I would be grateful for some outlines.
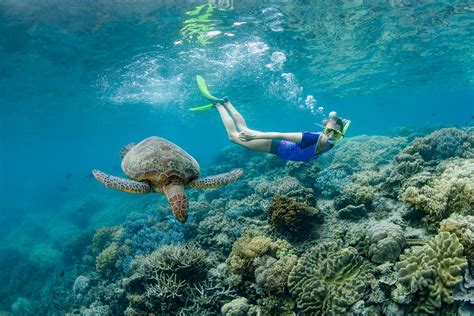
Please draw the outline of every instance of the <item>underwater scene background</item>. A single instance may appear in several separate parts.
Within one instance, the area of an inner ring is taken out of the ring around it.
[[[235,0],[197,1],[56,1],[2,0],[0,10],[0,315],[474,315],[474,110],[474,5],[472,1],[243,1]],[[94,168],[124,178],[119,152],[127,144],[155,135],[170,140],[199,161],[202,177],[243,168],[242,178],[218,189],[188,189],[189,218],[183,225],[175,219],[164,195],[127,193],[107,189],[90,174]],[[344,141],[311,163],[288,162],[269,154],[255,153],[230,143],[216,110],[193,112],[187,109],[207,103],[196,86],[196,75],[203,75],[213,95],[228,97],[253,129],[265,131],[294,132],[321,131],[321,122],[332,110],[353,122]]]

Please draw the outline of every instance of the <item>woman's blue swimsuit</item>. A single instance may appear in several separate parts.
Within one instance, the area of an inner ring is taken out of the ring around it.
[[[329,151],[334,146],[332,145],[328,148],[319,154],[316,154],[316,149],[319,143],[321,132],[303,132],[302,139],[301,143],[297,143],[285,140],[272,140],[270,153],[274,154],[285,160],[299,161],[308,162],[319,157],[323,153]]]

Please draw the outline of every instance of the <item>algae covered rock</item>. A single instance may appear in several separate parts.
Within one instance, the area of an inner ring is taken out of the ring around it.
[[[285,196],[276,195],[272,199],[268,206],[267,213],[270,222],[277,231],[284,234],[289,233],[295,235],[299,232],[308,230],[316,216],[319,214],[319,210],[304,203],[298,202],[292,198]]]
[[[438,313],[449,304],[453,304],[453,290],[462,280],[464,271],[467,266],[466,258],[463,255],[463,247],[459,242],[455,234],[451,234],[447,232],[442,232],[429,240],[425,246],[407,249],[404,254],[400,257],[400,261],[396,263],[395,268],[398,272],[398,280],[397,287],[392,293],[392,298],[397,302],[403,304],[417,303],[414,309],[414,313],[420,313],[433,314]]]
[[[299,260],[297,264],[290,273],[288,280],[289,291],[296,300],[298,311],[305,315],[328,315],[349,314],[353,305],[364,297],[368,285],[373,278],[370,272],[370,265],[364,258],[360,256],[355,248],[350,247],[342,248],[339,243],[331,242],[327,242],[314,247],[307,251]]]

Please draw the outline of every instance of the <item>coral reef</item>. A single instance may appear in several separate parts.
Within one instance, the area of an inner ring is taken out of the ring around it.
[[[335,242],[326,242],[314,247],[307,251],[299,260],[297,264],[289,274],[288,283],[291,295],[296,299],[297,309],[303,314],[323,315],[328,314],[349,314],[353,305],[364,297],[370,282],[373,277],[370,272],[370,265],[358,254],[356,249],[351,247],[342,248],[340,244]]]
[[[96,271],[100,274],[105,275],[103,276],[108,276],[113,273],[117,271],[116,263],[119,258],[119,247],[117,243],[112,243],[99,254],[96,259]]]
[[[368,251],[368,256],[372,262],[377,263],[392,262],[396,261],[404,248],[406,243],[402,228],[398,225],[388,222],[379,222],[369,228],[369,231],[367,237],[367,242],[369,246]]]
[[[443,232],[447,232],[455,234],[464,248],[464,253],[469,263],[471,268],[474,268],[474,216],[464,215],[454,213],[448,218],[442,221],[441,220],[439,231]]]
[[[404,254],[400,257],[400,261],[396,263],[395,268],[399,275],[396,289],[392,293],[392,298],[397,302],[401,304],[416,304],[413,312],[432,314],[439,313],[447,304],[453,304],[453,289],[462,281],[464,271],[467,266],[466,258],[463,255],[463,247],[459,242],[455,234],[451,234],[447,232],[442,232],[429,240],[425,246],[407,249]]]
[[[231,252],[227,260],[227,263],[231,272],[239,274],[245,277],[253,276],[256,267],[255,267],[253,263],[256,258],[267,255],[276,257],[277,252],[291,250],[291,245],[287,242],[280,239],[274,242],[271,238],[264,236],[256,236],[252,237],[248,236],[242,236],[233,244]]]
[[[295,235],[302,231],[308,231],[312,224],[313,220],[317,217],[319,210],[304,203],[299,202],[289,197],[285,196],[275,195],[269,204],[267,210],[268,220],[277,231],[284,234],[289,233]]]
[[[439,175],[430,177],[423,186],[419,187],[411,186],[407,187],[401,195],[402,200],[409,203],[426,214],[424,220],[430,230],[435,232],[438,228],[439,222],[447,217],[454,212],[467,215],[474,215],[474,160],[454,158],[444,161],[442,161],[437,168],[440,172]]]

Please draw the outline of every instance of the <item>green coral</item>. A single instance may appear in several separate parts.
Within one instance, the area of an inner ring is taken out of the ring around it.
[[[462,280],[462,276],[467,264],[466,258],[463,255],[463,247],[459,242],[455,234],[451,234],[447,232],[442,232],[429,240],[425,246],[406,249],[404,255],[401,255],[400,260],[395,266],[396,271],[398,271],[398,279],[397,288],[392,293],[392,297],[399,303],[409,304],[412,300],[417,303],[414,312],[432,314],[439,313],[441,309],[447,308],[446,304],[453,304],[453,299],[452,294],[454,289]]]
[[[97,256],[96,261],[96,271],[102,275],[107,276],[111,274],[116,271],[116,263],[119,258],[119,246],[116,242],[112,243]]]
[[[452,214],[450,217],[444,220],[440,224],[440,231],[445,232],[454,233],[458,238],[460,242],[464,248],[464,252],[471,267],[474,268],[474,216],[463,215],[457,214]]]
[[[355,248],[350,247],[342,248],[340,243],[332,242],[323,243],[310,249],[299,259],[298,263],[289,274],[288,283],[290,292],[296,300],[297,308],[302,314],[309,315],[328,315],[349,314],[353,305],[364,297],[367,287],[373,278],[370,272],[370,265],[364,258],[360,256]]]
[[[280,233],[286,233],[295,234],[303,230],[307,231],[312,222],[312,219],[318,214],[319,210],[304,203],[298,202],[292,198],[285,196],[275,195],[269,204],[267,210],[267,215],[272,226]]]
[[[420,187],[410,186],[405,189],[401,196],[401,200],[409,203],[419,210],[425,213],[424,220],[430,230],[435,232],[438,228],[439,222],[447,217],[454,212],[467,215],[474,215],[474,160],[466,159],[455,158],[441,162],[438,168],[442,172],[438,175],[434,175]]]

